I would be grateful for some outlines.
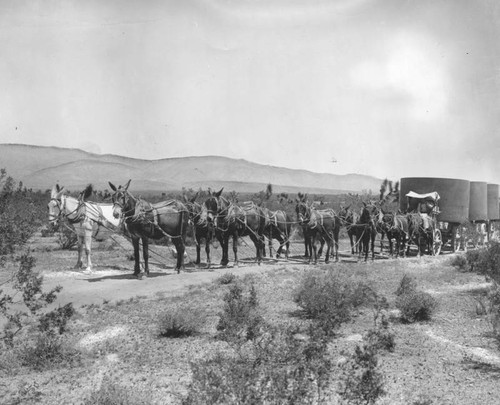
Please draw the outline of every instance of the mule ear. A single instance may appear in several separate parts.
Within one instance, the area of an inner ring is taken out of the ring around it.
[[[366,208],[367,206],[366,202],[362,201],[364,202],[362,202],[364,207]]]
[[[130,184],[131,180],[130,178],[126,184],[125,184],[124,189],[126,192]]]
[[[60,198],[66,191],[64,187],[61,187],[57,193],[56,196],[56,198]]]
[[[108,183],[111,189],[115,192],[117,191],[117,189],[115,185],[113,183],[109,182]]]
[[[196,200],[199,194],[199,192],[195,192],[197,193],[189,200],[189,202],[194,203]]]
[[[85,201],[91,196],[93,191],[93,187],[92,184],[89,184],[82,193],[82,200]]]
[[[218,192],[214,193],[214,196],[217,198],[219,198],[222,193],[222,192],[224,188],[223,186]]]

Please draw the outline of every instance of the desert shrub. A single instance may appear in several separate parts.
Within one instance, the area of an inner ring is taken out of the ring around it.
[[[369,343],[362,346],[356,346],[355,352],[347,362],[343,366],[343,373],[340,379],[338,393],[348,404],[358,405],[367,404],[365,405],[375,404],[378,399],[385,394],[384,386],[383,375],[378,369],[377,348]]]
[[[224,273],[216,279],[216,283],[221,285],[225,285],[230,284],[236,281],[237,277],[234,273]]]
[[[358,307],[373,301],[374,293],[372,289],[365,284],[349,279],[345,279],[332,272],[326,273],[308,273],[301,281],[294,293],[294,302],[301,307],[307,317],[317,320],[320,327],[329,334],[334,334],[341,324],[351,319],[352,310]]]
[[[65,366],[77,364],[80,360],[80,352],[76,349],[72,347],[64,337],[52,332],[39,332],[37,333],[25,336],[26,340],[16,345],[15,350],[22,365],[38,371],[52,368],[56,366]]]
[[[487,248],[483,248],[475,250],[469,251],[466,254],[467,261],[469,264],[471,271],[473,271],[484,275],[498,283],[500,283],[500,242],[496,241],[492,241]]]
[[[169,337],[174,338],[192,336],[198,332],[203,323],[203,319],[199,311],[188,308],[174,308],[163,314],[159,322],[159,335],[162,337]]]
[[[461,254],[457,254],[452,259],[450,264],[454,267],[461,271],[467,271],[469,267],[468,262],[466,256]]]
[[[428,293],[420,291],[412,291],[398,296],[396,300],[396,306],[401,312],[401,319],[406,322],[412,322],[429,320],[437,305],[437,301]]]
[[[34,271],[35,259],[27,253],[17,258],[19,266],[12,280],[12,287],[13,293],[8,294],[0,290],[0,314],[4,319],[4,326],[0,334],[0,347],[14,352],[21,364],[38,370],[58,364],[73,362],[78,357],[78,353],[70,348],[62,336],[75,312],[71,302],[65,305],[49,311],[45,310],[47,306],[54,302],[61,287],[56,287],[47,292],[43,290],[43,277]]]
[[[208,359],[191,363],[192,380],[188,389],[189,395],[183,400],[183,405],[236,403],[241,404],[285,404],[330,403],[327,399],[329,392],[328,388],[331,382],[333,368],[327,350],[327,340],[319,329],[311,328],[306,339],[297,338],[298,330],[290,328],[283,330],[269,330],[259,339],[252,341],[240,351],[219,353]]]
[[[58,241],[60,248],[64,250],[68,250],[76,246],[78,239],[74,227],[68,223],[68,221],[62,218],[59,226]]]
[[[253,283],[251,285],[249,291],[244,295],[243,287],[239,284],[232,284],[224,297],[224,304],[223,311],[219,316],[219,321],[217,327],[218,335],[220,339],[228,341],[249,340],[253,339],[259,335],[262,326],[264,322],[262,316],[259,314],[257,292]]]
[[[395,348],[395,342],[394,333],[390,330],[389,325],[387,318],[384,315],[378,323],[371,329],[365,334],[364,339],[373,347],[377,350],[385,350],[391,352],[393,352]]]
[[[416,291],[417,289],[417,284],[416,280],[412,277],[406,274],[404,274],[395,293],[398,297],[402,295],[412,293]]]
[[[105,375],[98,389],[92,391],[83,402],[84,405],[148,405],[153,403],[152,397],[150,392],[145,390],[137,390],[137,388],[124,385],[113,381],[111,377]]]
[[[500,286],[494,282],[487,292],[486,296],[484,298],[484,302],[481,300],[482,308],[487,315],[488,313],[488,320],[492,327],[493,336],[497,341],[500,346]]]
[[[6,169],[0,169],[0,255],[7,255],[12,254],[29,239],[42,223],[46,210],[43,202],[43,195],[39,193],[34,193],[30,190],[28,190],[20,183],[16,186],[13,178],[7,175]]]

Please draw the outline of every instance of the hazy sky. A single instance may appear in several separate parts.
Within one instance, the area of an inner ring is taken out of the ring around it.
[[[93,152],[117,154],[146,159],[199,155],[222,155],[271,165],[333,173],[361,173],[394,179],[405,176],[455,177],[500,183],[500,2],[496,0],[45,0],[0,0],[0,142],[76,147]]]

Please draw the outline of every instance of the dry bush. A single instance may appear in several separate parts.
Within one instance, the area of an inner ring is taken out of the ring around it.
[[[92,391],[88,397],[84,399],[83,404],[86,405],[149,405],[153,402],[151,393],[145,390],[137,390],[137,388],[123,385],[115,382],[109,376],[105,376],[98,389]]]
[[[466,271],[469,269],[469,265],[466,256],[462,254],[456,254],[451,261],[451,265],[456,268],[460,271]]]
[[[355,352],[343,367],[343,373],[339,385],[338,394],[350,405],[371,405],[376,403],[379,398],[385,394],[383,374],[379,371],[378,367],[377,348],[369,343],[362,346],[356,346]]]
[[[381,321],[376,324],[375,328],[370,329],[365,335],[364,338],[367,342],[377,350],[385,350],[391,352],[393,352],[395,348],[395,341],[394,334],[389,327],[389,323],[386,317],[382,315]]]
[[[224,305],[223,310],[219,315],[219,321],[217,326],[218,336],[221,340],[236,342],[255,339],[260,333],[264,323],[263,318],[259,312],[257,293],[254,284],[251,284],[249,291],[245,293],[243,287],[239,284],[232,284],[224,297]]]
[[[233,283],[236,281],[237,277],[234,273],[225,273],[221,275],[215,280],[215,283],[221,285],[225,285]]]
[[[372,304],[376,298],[375,292],[368,286],[358,281],[351,279],[342,277],[334,272],[321,273],[317,272],[311,272],[304,276],[299,286],[294,293],[294,301],[304,312],[307,317],[317,320],[320,327],[327,333],[333,335],[340,325],[350,320],[354,309],[363,305]]]
[[[430,320],[433,313],[437,305],[437,301],[428,293],[420,291],[415,291],[400,295],[396,300],[396,306],[401,312],[401,319],[406,322],[413,323],[413,322]]]
[[[159,335],[162,337],[174,338],[191,336],[199,332],[202,327],[203,327],[205,318],[201,312],[190,308],[174,308],[164,313],[160,319],[159,324]]]
[[[404,274],[395,293],[398,297],[405,294],[416,292],[417,288],[417,284],[416,280],[412,277],[406,274]]]
[[[49,369],[56,367],[71,366],[81,363],[81,353],[73,347],[71,343],[62,336],[53,333],[39,332],[32,335],[28,335],[24,341],[16,345],[14,349],[22,365],[38,371]]]
[[[311,403],[324,404],[331,403],[330,393],[328,389],[331,383],[333,367],[327,352],[327,341],[318,328],[311,328],[306,339],[297,339],[298,330],[290,328],[285,330],[270,329],[259,339],[251,341],[245,346],[241,346],[234,352],[218,353],[211,358],[191,364],[193,376],[183,405],[220,404],[306,404]]]

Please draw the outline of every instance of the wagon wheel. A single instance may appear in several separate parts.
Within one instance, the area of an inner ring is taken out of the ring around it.
[[[435,229],[433,235],[433,255],[436,256],[440,254],[442,245],[442,235],[440,230],[439,229]]]

